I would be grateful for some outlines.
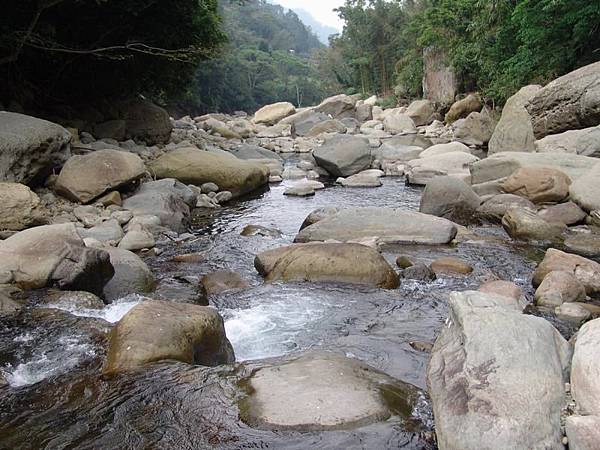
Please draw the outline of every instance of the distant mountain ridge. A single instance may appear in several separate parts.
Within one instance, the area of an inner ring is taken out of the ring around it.
[[[301,8],[291,8],[298,16],[302,22],[306,25],[310,27],[314,34],[316,34],[319,39],[323,44],[328,45],[329,43],[329,36],[335,34],[341,33],[336,28],[323,24],[316,19],[307,11]]]

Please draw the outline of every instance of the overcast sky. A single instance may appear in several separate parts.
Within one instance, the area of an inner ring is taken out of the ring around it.
[[[341,21],[333,10],[335,8],[343,5],[345,0],[274,0],[273,2],[289,8],[301,8],[308,11],[320,22],[333,27],[341,31],[343,26],[343,21]]]

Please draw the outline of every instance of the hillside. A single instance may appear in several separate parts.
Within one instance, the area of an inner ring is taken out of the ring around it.
[[[323,47],[317,36],[301,21],[296,13],[280,6],[267,3],[263,0],[252,0],[242,4],[226,1],[220,1],[219,10],[228,42],[216,59],[202,63],[197,72],[195,81],[182,101],[187,111],[204,112],[220,111],[227,112],[238,110],[253,111],[262,105],[279,101],[288,101],[298,106],[317,103],[324,96],[316,71],[310,60],[312,52]]]
[[[298,16],[304,24],[308,26],[317,36],[323,44],[328,45],[330,36],[339,33],[339,32],[336,28],[323,24],[316,19],[307,11],[301,8],[294,8],[293,10]]]

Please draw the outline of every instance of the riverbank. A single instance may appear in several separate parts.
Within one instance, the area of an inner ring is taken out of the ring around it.
[[[435,122],[435,105],[419,102],[405,110],[379,111],[374,103],[339,95],[314,109],[296,112],[290,104],[269,106],[254,117],[215,115],[174,121],[169,144],[150,147],[134,141],[98,140],[81,132],[71,142],[60,173],[47,178],[44,188],[29,182],[43,172],[31,162],[11,166],[10,176],[34,187],[35,195],[24,184],[5,186],[29,199],[3,214],[26,231],[6,233],[0,251],[12,252],[3,269],[6,285],[2,320],[3,403],[0,439],[7,446],[56,446],[77,441],[83,446],[157,446],[171,448],[202,445],[230,448],[249,446],[352,448],[436,448],[435,431],[440,448],[476,448],[483,435],[499,449],[511,438],[517,448],[562,447],[566,416],[573,412],[593,418],[595,404],[569,405],[564,385],[571,380],[575,400],[593,396],[595,385],[582,390],[590,371],[569,367],[576,329],[598,315],[595,210],[589,210],[587,184],[573,195],[569,187],[581,185],[595,160],[594,146],[584,146],[581,155],[501,152],[486,158],[486,144],[500,128],[472,99],[451,108],[460,123]],[[62,128],[50,127],[53,136],[50,154],[66,156]],[[588,341],[574,352],[580,368],[593,341],[594,319],[586,325]],[[271,254],[296,242],[325,241],[321,244],[303,244],[303,255]],[[578,439],[577,419],[567,420],[567,437]],[[493,419],[502,426],[484,432],[481,424]],[[337,379],[330,370],[354,375]],[[545,219],[559,212],[562,223]],[[514,396],[531,398],[524,406]],[[563,256],[562,250],[587,257]],[[98,294],[70,293],[74,289]]]

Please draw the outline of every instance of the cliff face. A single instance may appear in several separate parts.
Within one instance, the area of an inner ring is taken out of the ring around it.
[[[458,91],[458,81],[456,75],[448,63],[446,54],[442,51],[429,46],[429,48],[424,49],[423,56],[424,65],[423,70],[423,87],[424,97],[432,101],[442,104],[452,104]]]

